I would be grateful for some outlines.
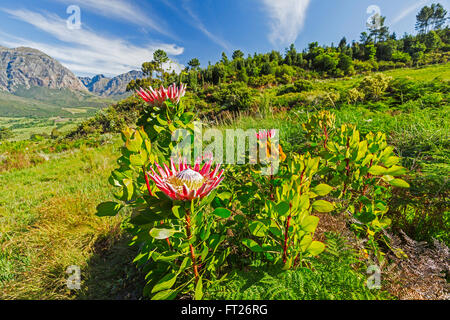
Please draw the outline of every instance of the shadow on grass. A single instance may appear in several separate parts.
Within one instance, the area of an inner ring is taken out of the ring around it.
[[[132,261],[137,254],[137,248],[128,246],[130,241],[129,236],[122,236],[112,244],[108,243],[108,239],[97,240],[95,253],[88,262],[88,266],[82,271],[82,279],[81,290],[77,295],[76,299],[85,300],[138,300],[143,299],[142,294],[145,283],[144,276],[136,267]]]

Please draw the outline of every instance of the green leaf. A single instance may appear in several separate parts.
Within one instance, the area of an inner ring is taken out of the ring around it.
[[[301,227],[304,231],[313,233],[316,229],[320,219],[318,217],[314,216],[311,215],[304,218],[301,224]]]
[[[185,209],[182,207],[178,205],[172,207],[172,211],[176,218],[177,217],[179,219],[183,218],[185,214]]]
[[[333,211],[334,207],[335,206],[331,203],[327,201],[323,200],[317,200],[319,201],[315,201],[312,205],[313,209],[318,212],[324,213]]]
[[[332,187],[326,184],[319,184],[319,185],[313,188],[313,192],[320,196],[324,196],[330,193],[333,189]]]
[[[217,195],[219,198],[220,199],[223,201],[230,199],[232,195],[231,192],[223,192]]]
[[[262,222],[258,221],[253,221],[249,226],[249,228],[251,232],[254,236],[261,237],[263,237],[267,235],[267,228]]]
[[[303,252],[305,252],[308,248],[312,242],[313,241],[311,236],[309,235],[305,235],[300,242],[300,250]]]
[[[153,238],[158,239],[166,239],[170,237],[177,232],[176,231],[176,230],[171,229],[159,228],[153,228],[150,230],[150,234]]]
[[[145,165],[146,161],[147,154],[146,153],[144,150],[141,150],[139,154],[134,154],[130,156],[130,164],[134,166],[140,166],[138,167]]]
[[[123,207],[124,206],[120,204],[115,202],[106,202],[99,204],[96,209],[97,209],[96,215],[101,217],[106,216],[115,216]]]
[[[189,265],[190,267],[191,261],[190,257],[185,257],[180,266],[178,273],[179,274],[185,270]]]
[[[290,207],[289,203],[285,201],[283,201],[279,203],[275,206],[275,209],[279,216],[286,216],[288,214]]]
[[[160,291],[151,298],[151,300],[171,300],[175,298],[177,292],[169,289],[169,290]]]
[[[406,168],[405,168],[401,166],[392,166],[391,168],[387,169],[385,173],[383,173],[387,175],[398,176],[406,174],[407,171]]]
[[[230,217],[231,215],[231,211],[227,209],[223,208],[218,208],[214,210],[213,214],[222,218],[226,219]]]
[[[316,256],[323,252],[325,248],[325,244],[321,242],[317,241],[313,241],[308,248],[307,251],[309,253],[313,256]]]
[[[385,162],[384,160],[384,165],[388,167],[392,166],[396,164],[400,161],[400,158],[395,156],[393,156],[389,157]]]
[[[241,242],[252,251],[255,252],[263,252],[263,250],[254,240],[250,239],[245,239]]]
[[[169,273],[159,280],[158,282],[153,288],[151,292],[151,293],[155,293],[157,292],[166,290],[171,288],[175,283],[177,278],[177,274],[175,273]]]
[[[203,289],[202,282],[202,278],[201,276],[198,280],[197,284],[196,284],[194,296],[194,300],[201,300],[203,296]]]
[[[155,256],[153,260],[159,262],[170,262],[175,260],[181,256],[182,256],[181,254],[177,253],[166,252],[166,253]]]
[[[410,186],[407,182],[401,179],[394,179],[390,181],[389,180],[390,185],[397,187],[404,188],[409,188]]]
[[[309,195],[305,193],[300,197],[300,201],[299,206],[301,210],[308,210],[310,206],[310,202]]]
[[[375,176],[382,175],[386,174],[386,168],[379,166],[375,165],[371,167],[368,172],[371,174]]]
[[[122,181],[125,187],[126,193],[126,198],[129,202],[132,199],[134,191],[134,188],[132,179],[123,179],[123,181]]]
[[[143,141],[139,133],[135,131],[134,136],[131,140],[131,138],[126,141],[125,146],[129,151],[134,152],[138,152],[140,149]]]

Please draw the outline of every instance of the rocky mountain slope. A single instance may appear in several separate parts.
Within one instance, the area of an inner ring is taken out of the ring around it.
[[[67,89],[75,91],[87,92],[87,89],[83,84],[72,72],[57,61],[44,53],[38,50],[26,47],[22,47],[11,49],[4,47],[0,47],[0,90],[14,93],[19,89],[29,89],[33,87],[42,87],[50,89]]]
[[[134,70],[127,73],[122,74],[113,78],[108,78],[103,75],[98,75],[92,78],[86,77],[79,77],[80,81],[86,86],[89,91],[97,95],[107,97],[118,96],[126,94],[126,88],[129,82],[132,80],[138,79],[143,77],[143,72]]]

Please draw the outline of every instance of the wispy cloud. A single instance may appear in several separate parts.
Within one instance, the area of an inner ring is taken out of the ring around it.
[[[297,38],[304,25],[306,14],[310,1],[311,0],[261,0],[271,19],[271,31],[268,37],[270,41],[273,45],[287,45],[294,42]]]
[[[421,7],[427,4],[431,0],[421,0],[412,5],[410,5],[399,13],[394,19],[392,19],[391,25],[395,25],[396,24],[414,12],[415,12]]]
[[[70,5],[74,4],[79,5],[82,10],[86,9],[96,14],[109,18],[115,18],[144,27],[147,27],[167,36],[173,37],[169,30],[167,23],[152,10],[146,10],[145,12],[137,5],[133,4],[133,2],[129,0],[52,0],[55,1],[70,4]],[[146,12],[151,11],[150,17]]]
[[[63,43],[56,45],[51,45],[9,35],[4,33],[0,33],[0,41],[5,45],[10,47],[17,46],[29,46],[43,51],[58,60],[71,70],[77,73],[92,74],[101,73],[112,75],[126,72],[132,69],[139,69],[143,62],[151,60],[154,51],[158,49],[163,49],[171,56],[176,56],[182,54],[184,49],[173,44],[157,43],[151,43],[145,46],[137,46],[125,41],[121,39],[98,35],[84,27],[79,30],[72,30],[67,28],[65,20],[53,14],[43,14],[27,10],[13,10],[1,9],[18,20],[21,20],[51,35]],[[179,67],[175,64],[170,66],[178,71]]]
[[[168,0],[160,0],[167,6],[177,13],[183,20],[200,31],[205,35],[212,41],[227,50],[230,48],[230,44],[218,36],[209,31],[200,19],[194,12],[191,8],[190,0],[182,0],[182,6],[183,10],[180,10],[178,5],[174,5],[173,3]]]

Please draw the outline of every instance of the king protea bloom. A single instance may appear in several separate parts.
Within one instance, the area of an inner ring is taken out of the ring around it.
[[[178,168],[171,158],[171,164],[170,168],[164,163],[164,169],[157,163],[155,163],[158,173],[151,167],[152,174],[147,173],[150,178],[156,183],[156,186],[170,198],[174,200],[188,201],[206,196],[221,183],[224,177],[222,177],[224,170],[219,171],[220,167],[219,163],[215,169],[211,172],[212,159],[208,160],[200,169],[201,159],[199,158],[193,167],[186,164],[186,160],[178,162]]]
[[[269,130],[259,130],[258,134],[257,132],[256,135],[256,136],[258,140],[265,140],[274,137],[276,132],[275,129],[271,129]]]
[[[269,159],[273,159],[274,157],[278,157],[278,158],[281,162],[285,161],[286,157],[285,153],[284,153],[282,148],[281,145],[278,145],[278,151],[276,150],[275,149],[273,153],[272,150],[272,142],[273,144],[272,138],[274,138],[276,133],[275,129],[271,129],[269,130],[259,130],[258,134],[257,132],[256,134],[257,140],[261,143],[265,143],[266,151],[266,157]]]
[[[150,85],[149,90],[145,90],[141,88],[136,91],[142,99],[151,105],[158,106],[163,106],[165,101],[168,100],[174,104],[178,104],[180,100],[185,94],[186,90],[186,86],[182,83],[178,88],[174,83],[166,89],[161,85],[160,89],[154,90]]]

